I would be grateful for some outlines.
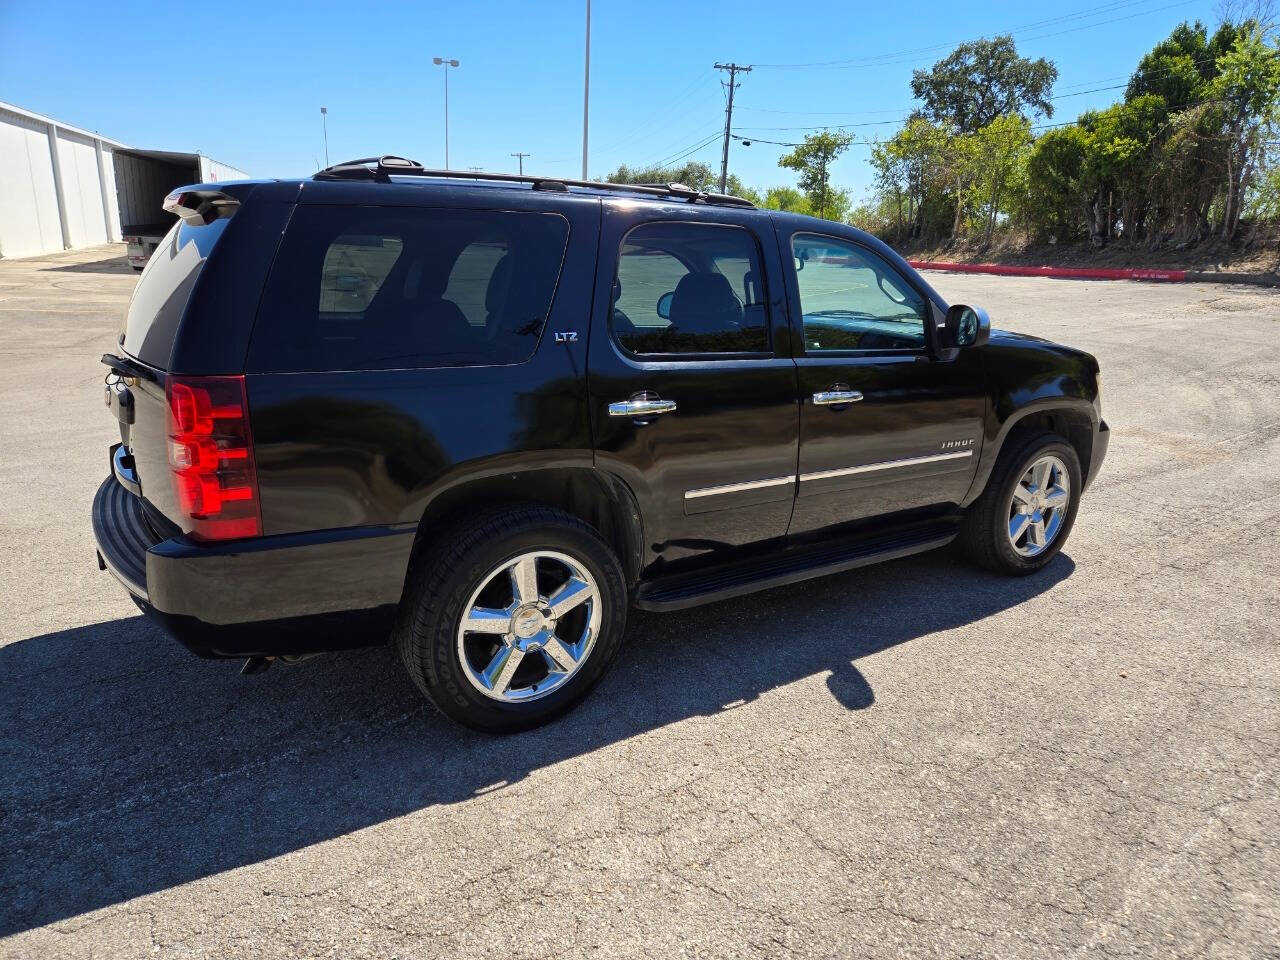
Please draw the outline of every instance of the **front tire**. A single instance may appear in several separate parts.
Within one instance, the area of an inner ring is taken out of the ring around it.
[[[429,549],[416,566],[396,631],[396,642],[407,671],[424,694],[446,715],[465,726],[491,733],[515,732],[538,726],[569,710],[601,679],[619,651],[625,626],[627,591],[620,563],[596,530],[565,512],[548,508],[513,506],[492,511],[454,528]]]
[[[958,540],[964,553],[976,564],[1007,575],[1024,576],[1045,567],[1061,551],[1073,526],[1083,483],[1078,455],[1070,443],[1058,434],[1046,432],[1027,436],[1001,452],[983,493],[967,510]]]

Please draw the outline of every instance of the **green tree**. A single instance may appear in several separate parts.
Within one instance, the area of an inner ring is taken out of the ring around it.
[[[990,244],[1000,215],[1006,209],[1011,193],[1011,187],[1022,174],[1033,140],[1028,119],[1016,114],[1008,114],[998,117],[974,134],[969,159],[972,171],[970,191],[984,221],[984,244]]]
[[[1201,100],[1206,86],[1218,73],[1217,60],[1232,48],[1241,29],[1233,24],[1223,22],[1211,37],[1202,23],[1197,20],[1194,24],[1182,23],[1141,59],[1126,88],[1125,101],[1131,101],[1145,95],[1154,94],[1161,96],[1170,112],[1181,111]]]
[[[680,183],[695,189],[709,192],[718,191],[719,177],[708,164],[690,161],[678,167],[628,167],[625,163],[606,177],[607,182],[634,184],[655,184]]]
[[[1000,116],[1011,114],[1042,114],[1049,117],[1053,115],[1051,93],[1058,69],[1049,61],[1042,58],[1035,60],[1019,57],[1012,36],[1002,35],[990,40],[984,39],[959,45],[947,58],[937,62],[930,70],[915,70],[911,83],[913,95],[924,102],[924,115],[937,122],[953,125],[960,133],[973,133],[989,125]]]
[[[824,131],[806,136],[804,142],[779,159],[779,166],[799,172],[799,187],[805,194],[815,215],[832,219],[842,219],[851,204],[847,192],[833,189],[830,183],[830,164],[853,143],[853,135],[837,132]]]
[[[793,187],[781,186],[769,188],[759,205],[769,209],[812,215],[812,209],[806,196],[799,190]]]
[[[1028,215],[1041,235],[1072,239],[1079,233],[1085,207],[1085,159],[1087,148],[1087,136],[1082,128],[1074,125],[1048,130],[1036,142],[1028,159],[1027,171],[1028,191],[1027,199]]]
[[[1208,86],[1213,111],[1220,114],[1224,132],[1224,151],[1226,190],[1222,213],[1221,238],[1229,242],[1237,232],[1245,195],[1251,185],[1265,152],[1267,131],[1273,129],[1280,112],[1280,56],[1264,42],[1262,31],[1255,25],[1250,25],[1237,36],[1232,49],[1217,59],[1218,74]]]
[[[678,167],[629,167],[624,163],[606,177],[606,182],[634,184],[656,184],[679,183],[704,192],[719,192],[719,177],[708,164],[694,161],[689,161]],[[758,203],[759,194],[744,184],[736,174],[729,174],[726,188],[731,195],[740,196]]]
[[[927,215],[931,208],[935,211],[946,206],[945,194],[957,172],[955,161],[955,138],[950,130],[921,116],[915,116],[889,141],[874,145],[871,155],[871,163],[876,175],[876,186],[893,199],[897,210],[896,231],[901,238],[924,239],[932,232]]]

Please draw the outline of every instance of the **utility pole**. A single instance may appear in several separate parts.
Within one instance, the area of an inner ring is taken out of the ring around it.
[[[738,65],[734,63],[723,64],[718,62],[713,65],[715,69],[729,72],[729,80],[727,84],[728,94],[722,156],[720,183],[719,189],[722,194],[726,192],[727,188],[728,162],[734,94],[735,88],[740,84],[736,82],[736,74],[751,72],[752,67]]]
[[[531,154],[524,152],[518,152],[510,154],[512,156],[518,158],[519,168],[519,174],[523,176],[523,159],[531,155]]]
[[[591,25],[591,0],[586,0],[586,23],[584,69],[584,99],[581,178],[585,182],[588,178],[588,135],[589,101],[590,53]]]

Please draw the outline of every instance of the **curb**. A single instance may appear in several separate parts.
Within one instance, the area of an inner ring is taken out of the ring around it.
[[[979,263],[945,262],[908,260],[913,268],[955,272],[978,273],[1011,276],[1101,280],[1131,280],[1165,282],[1182,282],[1188,279],[1188,271],[1144,268],[1073,268],[1042,266],[1041,267]]]
[[[917,269],[1027,277],[1043,277],[1067,279],[1106,280],[1123,280],[1149,282],[1205,282],[1231,284],[1246,284],[1280,288],[1280,277],[1266,274],[1173,270],[1150,268],[1074,268],[1043,266],[1026,266],[980,263],[924,261],[908,260],[909,265]]]

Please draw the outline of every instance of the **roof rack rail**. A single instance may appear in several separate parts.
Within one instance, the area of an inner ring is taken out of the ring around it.
[[[642,194],[655,197],[683,199],[692,202],[748,207],[755,207],[751,201],[731,195],[704,192],[680,183],[625,184],[506,173],[491,173],[479,171],[437,170],[427,169],[415,161],[392,155],[354,160],[330,166],[314,174],[313,180],[369,180],[389,184],[391,176],[416,176],[447,179],[476,180],[531,184],[532,189],[554,192],[564,192],[573,187]]]

